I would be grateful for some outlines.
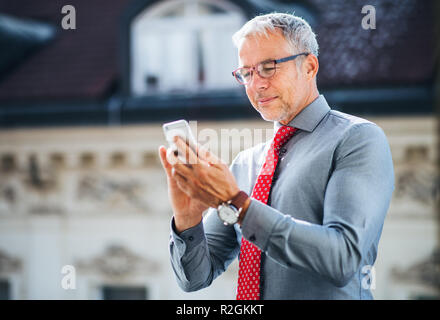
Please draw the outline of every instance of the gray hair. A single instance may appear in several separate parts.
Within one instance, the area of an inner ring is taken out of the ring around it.
[[[268,38],[268,31],[275,31],[275,28],[281,28],[284,36],[293,54],[305,52],[315,54],[313,55],[318,56],[318,49],[319,49],[315,34],[308,23],[303,19],[292,14],[276,13],[271,13],[269,14],[257,16],[248,22],[239,30],[233,35],[232,40],[237,48],[242,39],[255,34],[264,35]]]

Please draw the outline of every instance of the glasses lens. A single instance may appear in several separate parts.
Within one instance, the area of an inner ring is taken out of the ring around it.
[[[235,74],[237,78],[238,81],[243,84],[249,83],[251,78],[251,72],[250,68],[242,68],[238,70],[237,70]]]
[[[268,78],[274,75],[276,69],[275,66],[275,62],[273,61],[269,61],[267,62],[263,62],[258,65],[258,72],[260,76],[264,78]]]

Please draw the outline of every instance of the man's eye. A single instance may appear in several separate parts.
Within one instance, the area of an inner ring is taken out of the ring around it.
[[[260,70],[260,75],[264,77],[269,77],[273,75],[275,71],[275,67],[263,67],[261,71]]]

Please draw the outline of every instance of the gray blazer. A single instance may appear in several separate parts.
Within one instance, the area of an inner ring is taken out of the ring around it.
[[[179,286],[186,291],[198,290],[207,286],[228,267],[231,262],[239,256],[242,235],[262,250],[260,290],[261,299],[372,299],[370,287],[375,259],[384,221],[394,188],[394,171],[389,145],[382,129],[370,121],[330,109],[324,97],[321,95],[288,124],[299,129],[283,149],[273,182],[268,206],[253,198],[241,226],[224,226],[218,217],[215,209],[210,209],[200,224],[177,235],[172,220],[170,244],[171,263]],[[250,195],[271,142],[271,140],[239,153],[232,163],[231,168],[239,187]],[[275,122],[275,131],[282,124]]]

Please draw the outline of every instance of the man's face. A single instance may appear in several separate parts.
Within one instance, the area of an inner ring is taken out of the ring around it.
[[[246,93],[252,105],[261,115],[266,121],[279,121],[286,125],[302,108],[307,97],[308,91],[307,81],[303,79],[302,72],[298,73],[295,60],[277,64],[275,75],[268,79],[262,78],[255,72],[250,83],[246,85]],[[252,67],[261,62],[267,60],[272,60],[284,58],[295,54],[290,51],[286,41],[280,30],[275,32],[269,33],[269,37],[262,35],[253,35],[242,40],[239,47],[239,58],[240,66]],[[301,59],[301,56],[296,59]]]

